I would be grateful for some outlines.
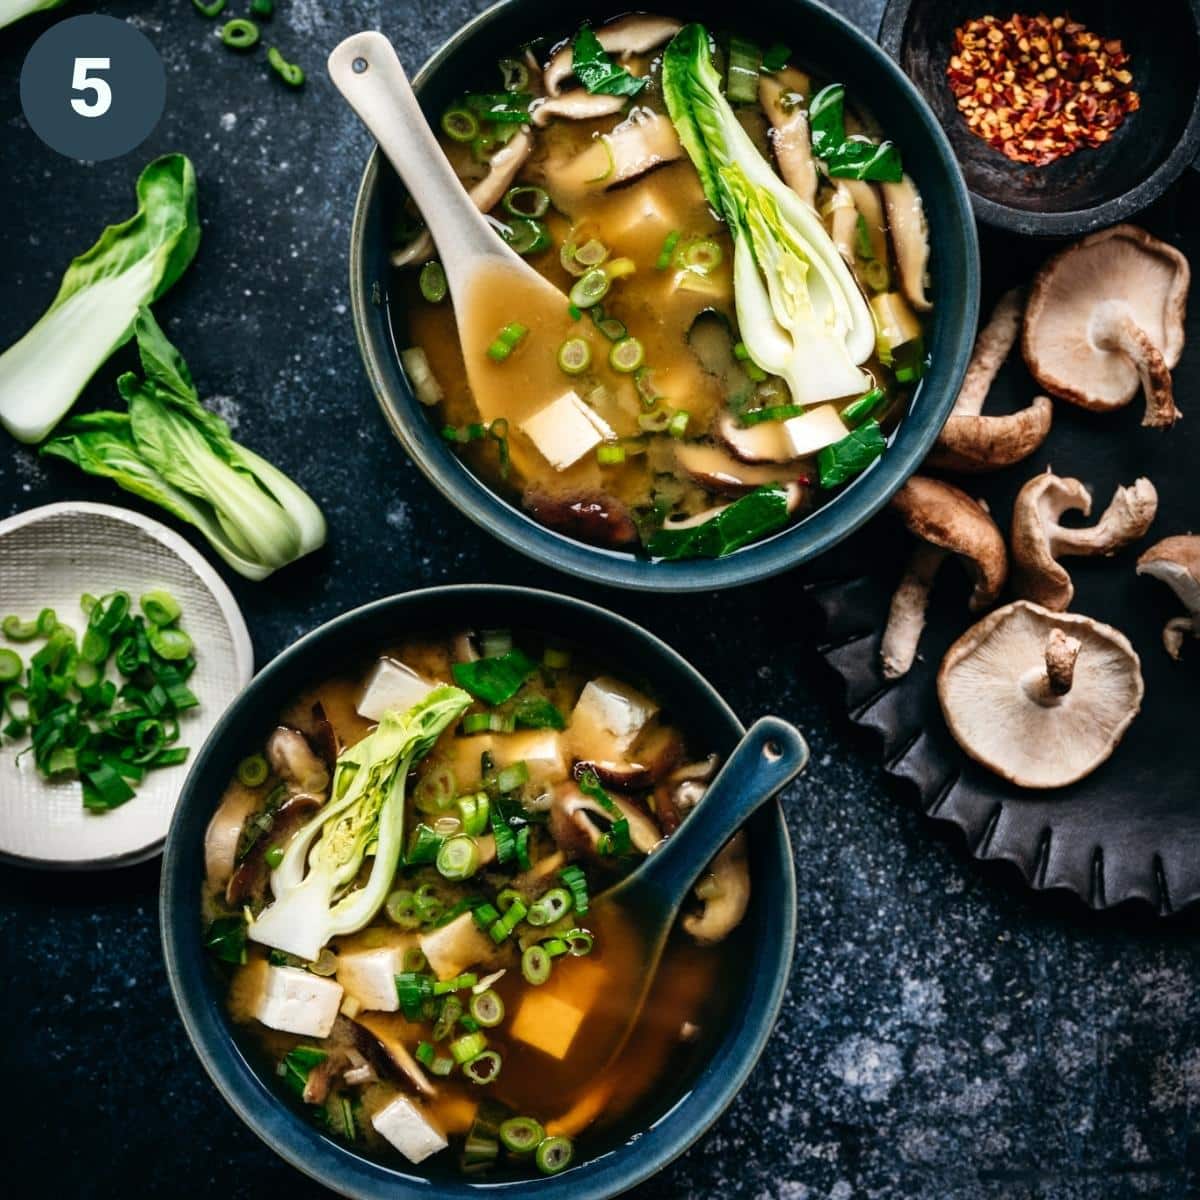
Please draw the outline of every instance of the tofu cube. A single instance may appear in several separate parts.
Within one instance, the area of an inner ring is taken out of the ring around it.
[[[417,1164],[448,1146],[448,1139],[429,1119],[421,1109],[406,1096],[399,1095],[384,1107],[373,1114],[371,1121],[373,1128],[412,1163]]]
[[[585,1016],[584,1011],[551,994],[531,990],[525,994],[509,1031],[511,1036],[559,1060],[565,1058]]]
[[[596,760],[623,758],[636,740],[643,727],[658,710],[658,706],[646,696],[611,677],[601,676],[585,684],[571,717],[569,729],[574,750],[579,757]]]
[[[318,976],[299,968],[270,965],[254,1014],[259,1021],[271,1029],[310,1037],[323,1038],[329,1035],[342,1003],[344,987],[336,981]]]
[[[536,783],[566,779],[569,773],[563,737],[561,733],[552,729],[539,730],[527,730],[496,738],[492,751],[496,765],[501,768],[523,760],[528,768],[531,780]]]
[[[386,711],[391,710],[403,713],[421,701],[439,685],[427,681],[406,665],[389,657],[384,657],[379,660],[368,679],[357,707],[358,714],[369,720],[378,722]]]
[[[399,1004],[395,978],[402,968],[403,952],[400,947],[382,947],[339,955],[337,979],[348,995],[358,1001],[360,1009],[389,1012],[398,1011]]]
[[[616,438],[615,432],[572,390],[565,393],[526,419],[520,427],[547,461],[559,471],[565,470],[602,442]]]
[[[794,457],[809,456],[847,436],[850,431],[842,420],[836,407],[830,403],[813,408],[801,415],[782,422],[781,430]]]
[[[492,956],[494,952],[494,946],[489,936],[478,928],[471,912],[465,912],[447,924],[420,936],[418,943],[439,980],[451,979]]]

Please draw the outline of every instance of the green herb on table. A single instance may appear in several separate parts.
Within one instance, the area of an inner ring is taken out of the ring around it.
[[[248,578],[258,580],[323,545],[326,521],[312,499],[282,472],[232,439],[227,423],[202,406],[185,362],[147,309],[143,308],[136,319],[136,332],[144,379],[128,372],[118,380],[118,389],[128,405],[126,412],[94,412],[76,418],[40,452],[65,459],[90,474],[111,478],[122,488],[151,501],[198,528],[230,566]]]
[[[647,84],[648,78],[634,76],[623,67],[615,63],[603,47],[593,30],[585,25],[579,31],[573,43],[573,73],[589,93],[628,96],[637,95]]]
[[[183,273],[196,251],[200,238],[195,176],[191,162],[181,154],[170,154],[150,162],[137,181],[138,210],[129,220],[108,227],[93,247],[72,261],[48,310],[24,336],[0,356],[0,421],[12,436],[28,444],[41,441],[70,408],[92,375],[132,334],[139,309],[161,296]]]
[[[147,771],[184,762],[189,749],[177,745],[180,734],[179,716],[199,703],[186,683],[195,667],[190,636],[177,624],[181,611],[177,601],[166,591],[154,590],[141,597],[142,616],[133,613],[131,597],[121,590],[81,601],[88,621],[81,638],[48,608],[32,623],[10,614],[0,628],[22,640],[31,624],[44,641],[24,666],[16,652],[0,647],[0,677],[6,721],[2,733],[15,740],[29,734],[36,767],[47,780],[79,779],[85,807],[97,811],[111,810],[130,800]]]

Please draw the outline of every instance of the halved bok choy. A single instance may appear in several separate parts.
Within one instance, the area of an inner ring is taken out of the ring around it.
[[[866,391],[871,381],[859,367],[875,349],[875,327],[867,302],[815,210],[787,186],[758,151],[721,90],[721,78],[712,62],[708,32],[699,24],[689,24],[680,31],[664,51],[663,92],[672,121],[700,177],[709,203],[728,223],[734,240],[734,296],[740,334],[751,359],[764,371],[783,377],[795,403],[808,406]]]
[[[72,261],[49,308],[29,331],[0,356],[0,422],[14,438],[30,444],[40,442],[66,414],[95,372],[132,334],[139,309],[162,295],[181,276],[196,252],[200,238],[195,174],[190,160],[182,154],[170,154],[151,161],[137,180],[138,211],[125,222],[105,228],[96,244]]]
[[[0,0],[0,29],[37,12],[44,11],[62,6],[68,0]]]
[[[270,879],[274,900],[249,926],[248,935],[253,941],[313,961],[331,938],[362,929],[382,908],[400,861],[404,834],[405,789],[412,766],[430,751],[440,734],[463,714],[471,703],[471,696],[456,687],[439,687],[406,712],[386,711],[375,730],[339,756],[334,773],[330,801],[291,839]],[[360,887],[354,885],[367,855],[373,858],[368,878]]]

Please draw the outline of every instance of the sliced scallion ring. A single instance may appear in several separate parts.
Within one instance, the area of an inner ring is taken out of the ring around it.
[[[596,447],[596,455],[597,463],[602,466],[614,466],[623,464],[626,459],[626,447],[618,443],[604,443]]]
[[[223,44],[232,49],[245,50],[252,48],[259,41],[260,35],[259,28],[256,23],[244,18],[236,18],[227,22],[220,30],[220,36]]]
[[[519,59],[507,57],[499,60],[498,65],[501,75],[503,88],[509,92],[522,92],[526,89],[530,81],[530,73],[527,65]]]
[[[419,274],[419,288],[424,299],[431,303],[439,303],[444,300],[447,293],[447,282],[444,270],[440,262],[434,260],[424,264]]]
[[[514,216],[530,218],[542,218],[547,212],[550,205],[550,197],[546,190],[540,187],[529,185],[524,185],[510,188],[503,200],[504,209]]]
[[[609,251],[598,239],[592,238],[573,251],[576,261],[586,267],[598,266],[608,258]]]
[[[495,1050],[485,1050],[462,1065],[463,1074],[474,1083],[481,1085],[492,1083],[500,1074],[502,1063],[501,1055]]]
[[[503,1121],[499,1128],[500,1141],[510,1153],[521,1154],[533,1152],[546,1137],[544,1127],[532,1117],[516,1116]]]
[[[452,107],[444,112],[441,119],[441,128],[446,135],[456,142],[465,143],[473,141],[479,133],[479,122],[475,115],[466,108],[458,107]]]
[[[609,357],[610,366],[616,371],[627,374],[635,373],[644,363],[645,359],[644,346],[638,338],[627,336],[614,343],[610,350]]]
[[[273,46],[268,48],[267,55],[268,63],[278,76],[290,87],[299,88],[305,81],[305,73],[299,65],[288,62],[277,48]]]
[[[260,754],[254,754],[244,759],[238,764],[236,772],[238,781],[246,787],[257,788],[267,781],[269,773],[269,768],[265,757]]]
[[[521,960],[521,967],[522,975],[526,982],[534,986],[544,984],[548,979],[551,972],[551,958],[540,945],[531,945],[524,950]]]
[[[444,878],[454,881],[470,878],[478,868],[480,858],[478,846],[475,839],[464,834],[457,834],[444,842],[438,851],[435,864],[438,871]]]
[[[538,1169],[548,1175],[556,1174],[566,1169],[574,1158],[573,1144],[568,1138],[561,1136],[551,1136],[545,1138],[536,1148],[535,1159]]]
[[[558,365],[563,372],[573,376],[581,374],[587,370],[592,360],[592,353],[590,345],[584,337],[574,336],[565,340],[559,348],[557,357]]]
[[[6,648],[0,648],[0,683],[10,683],[19,679],[23,671],[23,664],[19,655],[13,650]]]
[[[502,999],[494,990],[490,988],[479,994],[471,997],[469,1005],[470,1014],[480,1025],[486,1028],[498,1026],[504,1018],[505,1009]]]
[[[519,254],[526,256],[542,252],[552,246],[552,240],[546,227],[542,221],[529,217],[519,216],[514,218],[504,226],[501,235],[511,248]]]
[[[695,274],[706,276],[710,274],[723,262],[724,253],[719,243],[713,238],[702,238],[689,241],[678,246],[674,253],[674,261],[676,265]]]
[[[571,302],[581,309],[588,308],[602,300],[609,290],[611,280],[602,268],[592,268],[573,285],[569,294]]]

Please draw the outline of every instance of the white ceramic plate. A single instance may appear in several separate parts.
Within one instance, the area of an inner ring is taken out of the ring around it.
[[[0,616],[12,613],[30,619],[46,606],[54,608],[60,620],[81,632],[85,621],[78,602],[84,592],[100,595],[120,588],[135,600],[154,586],[168,589],[183,606],[182,626],[194,637],[197,667],[188,684],[201,702],[181,718],[180,744],[197,751],[224,710],[253,675],[253,653],[247,628],[232,593],[202,556],[181,537],[158,522],[128,510],[89,502],[47,505],[0,522]],[[131,864],[160,852],[188,764],[149,772],[132,800],[114,810],[96,814],[84,808],[79,783],[46,783],[27,754],[18,762],[18,752],[29,743],[6,740],[0,748],[0,858],[44,868],[100,869]],[[10,644],[27,661],[32,644]]]

